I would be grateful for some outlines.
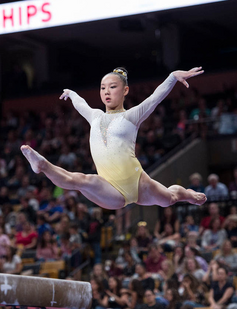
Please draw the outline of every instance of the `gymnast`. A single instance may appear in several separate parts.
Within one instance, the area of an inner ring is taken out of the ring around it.
[[[21,150],[23,154],[29,162],[33,171],[37,173],[43,172],[55,185],[67,190],[78,190],[87,198],[96,204],[107,209],[120,209],[131,203],[136,203],[140,205],[158,205],[162,207],[166,207],[182,201],[197,205],[202,205],[206,200],[205,194],[196,192],[190,189],[186,189],[178,185],[173,185],[167,188],[160,183],[150,178],[148,174],[143,170],[140,163],[135,155],[135,145],[138,129],[141,124],[154,110],[161,101],[170,93],[177,81],[181,82],[188,88],[187,79],[199,75],[203,73],[202,67],[196,67],[188,71],[175,71],[170,74],[163,83],[159,85],[151,95],[140,104],[127,110],[124,109],[124,100],[129,91],[127,73],[125,69],[120,67],[105,75],[101,80],[100,93],[101,99],[105,106],[105,112],[99,109],[94,109],[89,106],[86,101],[75,92],[65,88],[60,98],[66,100],[69,96],[74,107],[89,123],[91,127],[90,134],[90,149],[98,174],[85,174],[77,172],[69,172],[51,163],[28,145],[22,145]]]

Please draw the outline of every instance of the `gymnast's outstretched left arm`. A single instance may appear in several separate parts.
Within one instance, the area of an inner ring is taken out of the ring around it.
[[[188,89],[189,85],[186,80],[189,78],[199,75],[203,73],[202,67],[196,67],[188,71],[184,71],[178,70],[173,72],[168,76],[164,82],[157,87],[151,96],[146,99],[140,104],[128,110],[127,113],[128,120],[129,120],[137,126],[139,126],[154,110],[157,106],[171,91],[175,85],[177,81],[183,83]]]

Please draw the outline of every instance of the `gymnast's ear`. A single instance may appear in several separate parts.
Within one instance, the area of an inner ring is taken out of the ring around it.
[[[124,89],[124,96],[126,96],[129,92],[129,86],[125,86]]]

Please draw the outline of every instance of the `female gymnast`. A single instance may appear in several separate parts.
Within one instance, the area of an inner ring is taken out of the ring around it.
[[[156,107],[170,92],[178,80],[188,88],[187,79],[199,75],[203,73],[202,67],[197,67],[187,71],[175,71],[170,74],[163,83],[158,86],[152,95],[147,98],[140,104],[127,110],[124,109],[124,100],[129,91],[127,79],[127,71],[123,68],[118,68],[104,76],[101,81],[100,95],[101,99],[105,106],[106,113],[99,109],[92,109],[83,98],[73,91],[68,89],[64,90],[60,98],[65,100],[69,97],[72,101],[74,107],[89,123],[91,127],[90,134],[90,146],[92,157],[97,168],[98,175],[94,174],[90,175],[76,172],[69,172],[51,163],[28,145],[22,145],[20,149],[31,165],[31,167],[35,173],[43,172],[55,185],[68,190],[78,190],[87,198],[96,204],[107,209],[119,209],[131,203],[136,203],[140,205],[157,205],[165,207],[175,204],[176,202],[185,201],[194,204],[199,205],[203,204],[206,200],[205,194],[196,192],[190,189],[186,189],[178,185],[173,185],[167,188],[158,182],[150,178],[143,170],[140,163],[135,156],[135,143],[138,130],[141,123],[153,112]]]

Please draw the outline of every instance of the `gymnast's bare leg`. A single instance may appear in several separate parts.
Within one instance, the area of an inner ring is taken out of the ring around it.
[[[140,179],[139,186],[139,195],[138,199],[137,204],[144,205],[159,205],[163,207],[167,207],[174,204],[178,202],[188,202],[197,205],[201,205],[206,202],[207,198],[206,198],[205,194],[196,192],[190,189],[186,189],[181,186],[177,185],[173,185],[168,188],[156,181],[152,179],[144,172],[143,172]]]
[[[96,204],[104,208],[109,209],[118,209],[124,207],[125,203],[125,200],[121,193],[118,191],[109,183],[103,178],[97,175],[86,175],[82,173],[76,173],[69,172],[61,168],[50,163],[47,159],[42,156],[37,152],[27,145],[21,146],[21,150],[23,154],[29,162],[33,171],[37,173],[43,172],[55,185],[60,187],[64,189],[73,190],[77,190],[81,192],[84,196]]]
[[[50,162],[29,146],[24,145],[20,147],[23,154],[29,162],[34,172],[37,173],[43,172],[54,184],[62,188],[72,190],[77,190],[90,200],[100,206],[107,209],[118,209],[124,207],[125,200],[121,193],[119,192],[103,178],[97,175],[86,175],[82,173],[72,173],[50,163]],[[137,204],[144,205],[158,205],[165,207],[175,204],[176,202],[185,201],[190,203],[200,205],[206,201],[206,194],[198,193],[192,190],[187,190],[181,186],[175,185],[168,188],[152,179],[143,171],[139,183],[139,196]]]

